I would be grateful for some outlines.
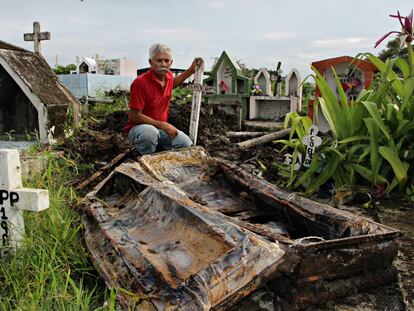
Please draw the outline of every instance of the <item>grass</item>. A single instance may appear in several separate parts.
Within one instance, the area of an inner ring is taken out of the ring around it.
[[[25,212],[24,216],[26,230],[26,234],[21,246],[16,252],[0,262],[0,310],[115,310],[115,295],[106,289],[105,285],[96,274],[83,243],[82,226],[80,219],[80,211],[76,209],[79,202],[79,198],[72,188],[64,185],[78,174],[78,168],[73,160],[45,152],[48,157],[48,166],[42,175],[32,176],[23,183],[27,187],[49,189],[50,205],[49,209],[39,213]]]

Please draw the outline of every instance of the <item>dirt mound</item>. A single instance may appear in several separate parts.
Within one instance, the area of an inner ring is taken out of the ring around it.
[[[230,139],[226,137],[226,132],[231,131],[237,131],[237,121],[235,116],[218,109],[213,112],[213,114],[209,114],[206,108],[202,106],[200,112],[197,145],[204,147],[211,155],[223,158],[238,163],[246,169],[256,174],[264,170],[264,176],[269,180],[277,180],[278,177],[272,169],[272,162],[277,160],[277,152],[271,144],[260,146],[246,150],[241,148],[236,145],[237,139]],[[128,118],[128,110],[123,110],[110,113],[99,119],[91,118],[84,127],[76,131],[75,135],[64,143],[67,147],[82,155],[83,159],[85,163],[102,163],[107,162],[114,158],[119,154],[128,150],[132,146],[123,130]],[[191,103],[184,104],[180,103],[172,102],[170,107],[169,116],[169,122],[184,132],[188,134],[190,122],[191,108]]]

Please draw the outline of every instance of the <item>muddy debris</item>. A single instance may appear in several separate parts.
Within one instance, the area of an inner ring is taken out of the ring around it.
[[[237,130],[235,117],[219,110],[214,111],[213,115],[209,114],[206,108],[202,107],[200,113],[200,120],[197,144],[205,148],[210,155],[231,161],[249,172],[263,177],[274,184],[281,178],[273,167],[274,162],[283,162],[282,156],[278,154],[278,150],[270,143],[247,150],[241,149],[235,145],[241,140],[226,138],[226,132]],[[128,110],[114,112],[100,118],[93,119],[75,133],[74,137],[66,142],[67,147],[82,155],[85,163],[96,163],[95,169],[98,169],[121,153],[129,150],[132,146],[122,128],[127,121]],[[364,310],[368,311],[379,310],[407,310],[414,305],[411,278],[412,273],[408,271],[406,266],[402,270],[400,265],[405,265],[412,260],[412,250],[408,252],[402,252],[404,256],[399,255],[397,265],[403,284],[392,284],[378,288],[362,294],[357,294],[351,291],[348,297],[331,301],[322,302],[322,307],[311,307],[306,311],[333,310]],[[233,308],[243,310],[242,304],[246,302],[246,310],[280,310],[280,301],[275,292],[266,288],[248,297]],[[191,110],[191,103],[186,105],[174,103],[171,104],[169,122],[184,132],[188,133]],[[399,222],[380,218],[383,223],[399,227]],[[205,201],[194,195],[194,201],[202,205]],[[400,287],[407,288],[401,297]],[[407,276],[403,273],[406,269]],[[252,307],[254,300],[256,304]]]

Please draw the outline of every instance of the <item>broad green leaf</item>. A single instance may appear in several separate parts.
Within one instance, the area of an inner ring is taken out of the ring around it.
[[[345,160],[346,159],[344,154],[342,154],[337,148],[331,147],[329,147],[326,149],[335,153],[343,160]]]
[[[337,154],[333,154],[328,163],[326,167],[322,171],[320,175],[311,183],[309,188],[307,192],[311,193],[315,191],[318,187],[327,182],[332,176],[335,172],[339,163],[340,163],[340,158]]]
[[[355,136],[349,137],[345,139],[338,141],[338,144],[342,144],[346,143],[353,142],[361,140],[368,140],[369,142],[370,138],[371,137],[364,135],[357,135],[359,136]]]
[[[353,163],[349,165],[359,174],[359,175],[365,179],[370,182],[373,180],[373,172],[370,170],[358,164]],[[376,178],[379,183],[389,185],[389,183],[387,180],[387,179],[380,175],[376,175],[378,176]]]
[[[311,183],[311,179],[316,171],[318,170],[320,164],[317,156],[314,156],[311,161],[310,166],[298,179],[294,185],[295,188],[305,183],[309,184]]]
[[[390,121],[392,117],[396,112],[397,111],[394,104],[387,104],[386,107],[386,118],[389,122]]]
[[[414,90],[414,77],[410,77],[404,81],[402,104],[400,111],[403,112],[406,108],[407,110],[407,104],[412,100],[411,96]]]
[[[414,130],[414,121],[402,120],[399,123],[398,127],[393,136],[394,138],[398,138],[398,137],[406,134],[409,132]]]
[[[389,134],[387,129],[383,121],[382,120],[381,115],[376,104],[372,102],[369,102],[366,101],[362,102],[369,112],[372,117],[374,121],[378,126],[384,134],[388,139],[390,138],[390,134]]]
[[[344,118],[346,123],[349,124],[351,123],[350,106],[347,97],[345,93],[338,77],[336,72],[333,67],[332,70],[334,74],[336,84],[338,93],[341,100],[341,104],[342,118]],[[345,137],[350,135],[348,134],[350,127],[346,127],[342,130],[347,133],[343,135],[345,136]]]
[[[296,113],[294,112],[290,112],[286,114],[284,122],[284,129],[287,129],[289,126],[289,122],[293,113]],[[291,131],[292,133],[292,128]]]
[[[316,74],[315,80],[318,87],[323,97],[323,101],[321,101],[321,105],[323,113],[329,124],[334,135],[336,135],[342,139],[342,134],[341,130],[344,130],[346,122],[345,122],[344,118],[341,118],[341,109],[338,100],[336,96],[323,76],[314,68],[313,69]],[[332,121],[329,123],[328,118]]]
[[[400,188],[401,192],[404,187],[407,181],[407,172],[409,167],[408,163],[402,162],[400,159],[398,154],[395,149],[388,147],[383,146],[379,148],[379,152],[390,164],[398,181]]]
[[[381,163],[380,156],[378,152],[379,142],[378,144],[378,139],[380,135],[379,129],[378,126],[373,119],[374,118],[364,118],[364,121],[368,130],[370,134],[370,165],[372,172],[372,178],[371,182],[373,186],[377,183],[377,177]]]
[[[388,75],[384,75],[387,73],[387,65],[374,55],[370,53],[366,53],[366,56],[367,54],[369,60],[373,63],[384,76],[384,78],[390,81],[393,88],[397,93],[400,98],[403,98],[403,87],[402,83],[399,79],[397,74],[393,71],[388,72]]]
[[[396,60],[396,64],[402,73],[405,79],[409,77],[409,66],[406,61],[402,58],[397,58]]]

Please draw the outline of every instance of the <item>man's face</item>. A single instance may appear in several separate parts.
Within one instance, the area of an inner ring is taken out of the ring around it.
[[[151,68],[154,72],[157,75],[164,76],[168,71],[171,66],[173,61],[172,60],[171,53],[167,52],[159,52],[154,55],[153,59],[149,59],[149,61]]]

